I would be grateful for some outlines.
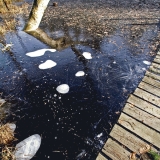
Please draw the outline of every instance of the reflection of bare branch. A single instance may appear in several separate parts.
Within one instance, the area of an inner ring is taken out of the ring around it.
[[[86,60],[84,56],[80,53],[80,51],[75,48],[75,45],[71,45],[71,48],[75,54],[76,54],[80,61],[81,61],[85,62]]]
[[[27,31],[27,33],[33,36],[39,40],[46,44],[52,48],[54,48],[58,50],[62,50],[66,48],[67,48],[73,44],[75,44],[73,45],[83,43],[85,42],[76,41],[72,41],[72,40],[68,38],[68,39],[64,37],[62,37],[58,39],[54,40],[47,35],[44,31],[39,28],[33,31]]]

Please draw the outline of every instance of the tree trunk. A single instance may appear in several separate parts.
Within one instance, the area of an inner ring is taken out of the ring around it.
[[[26,31],[32,31],[37,29],[38,28],[44,13],[45,9],[46,9],[48,4],[50,0],[34,0],[33,6],[31,11],[29,17],[28,23],[26,25],[24,29]]]

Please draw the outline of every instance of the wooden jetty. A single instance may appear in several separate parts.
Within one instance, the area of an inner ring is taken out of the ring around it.
[[[126,103],[118,120],[117,125],[116,123],[110,133],[109,138],[100,152],[95,160],[105,160],[109,159],[118,160],[132,160],[133,154],[136,155],[136,159],[140,159],[141,152],[149,147],[154,151],[158,151],[160,148],[160,52],[158,52],[150,67],[146,72],[144,77],[136,89],[133,94],[130,95]]]

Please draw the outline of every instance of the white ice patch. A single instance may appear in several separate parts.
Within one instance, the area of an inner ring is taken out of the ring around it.
[[[91,53],[87,52],[83,52],[83,56],[87,59],[92,59]]]
[[[60,85],[55,89],[60,93],[65,94],[69,92],[69,86],[66,84],[62,84]]]
[[[75,75],[77,77],[84,76],[86,74],[82,71],[78,71]]]
[[[99,137],[103,136],[103,133],[101,133],[97,135],[97,138],[101,138]]]
[[[34,156],[38,150],[41,144],[41,138],[38,134],[34,134],[36,135],[33,135],[27,138],[16,145],[16,150],[14,155],[15,155],[16,160],[29,160],[34,157]]]
[[[53,67],[57,65],[57,63],[51,60],[47,60],[47,61],[39,65],[39,69],[48,69]]]
[[[143,61],[143,63],[147,65],[151,65],[151,62],[147,61]]]
[[[54,49],[42,49],[32,52],[27,53],[26,55],[30,57],[36,57],[43,56],[44,55],[46,51],[55,52],[57,51]]]

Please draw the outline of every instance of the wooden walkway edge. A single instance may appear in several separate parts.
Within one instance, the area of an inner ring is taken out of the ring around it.
[[[152,151],[156,151],[160,149],[160,52],[158,52],[149,69],[146,73],[144,77],[136,89],[133,94],[131,94],[127,101],[119,118],[117,124],[115,124],[110,133],[109,138],[98,155],[96,160],[105,160],[109,159],[116,160],[135,160],[139,159],[143,148],[144,149],[150,146]],[[134,152],[136,155],[136,159],[131,158]]]

